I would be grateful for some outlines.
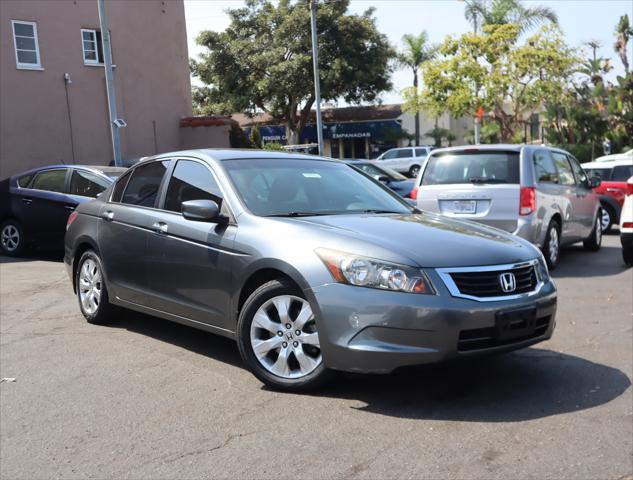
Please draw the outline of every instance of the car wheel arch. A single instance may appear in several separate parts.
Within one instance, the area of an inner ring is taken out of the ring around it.
[[[295,268],[288,264],[277,261],[271,262],[263,261],[256,264],[243,276],[243,280],[239,282],[240,287],[236,290],[233,301],[234,320],[236,321],[243,306],[247,299],[258,287],[271,280],[278,279],[286,279],[292,282],[301,290],[305,292],[310,288],[308,283],[303,277]],[[311,295],[307,294],[308,301],[312,301]]]

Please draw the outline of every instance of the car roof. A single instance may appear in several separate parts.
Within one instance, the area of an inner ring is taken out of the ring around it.
[[[632,159],[624,159],[622,160],[615,160],[607,162],[603,161],[598,161],[588,162],[580,165],[584,168],[594,168],[609,169],[613,168],[617,166],[629,166],[633,165]]]
[[[196,157],[202,159],[214,160],[219,162],[227,160],[241,160],[245,159],[254,160],[279,159],[298,159],[339,162],[341,160],[324,158],[320,156],[300,153],[249,149],[212,149],[201,149],[177,151],[161,154],[143,159],[140,163],[150,160],[155,160],[167,157],[169,158],[178,157]]]

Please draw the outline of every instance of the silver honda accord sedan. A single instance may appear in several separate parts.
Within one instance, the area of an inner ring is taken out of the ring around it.
[[[115,318],[117,308],[127,308],[233,338],[247,367],[263,382],[278,389],[296,391],[320,385],[333,370],[386,373],[400,367],[519,349],[550,338],[555,327],[556,291],[540,251],[525,240],[493,228],[421,212],[369,176],[349,164],[313,156],[258,151],[222,150],[196,150],[161,155],[139,162],[95,200],[83,204],[69,217],[65,242],[65,261],[82,314],[90,323],[103,324]]]

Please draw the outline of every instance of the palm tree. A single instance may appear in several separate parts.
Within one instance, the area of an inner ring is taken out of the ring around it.
[[[614,45],[614,50],[619,55],[624,67],[627,76],[629,72],[629,64],[627,54],[627,46],[630,39],[633,35],[633,29],[630,24],[628,14],[621,16],[616,28],[615,35],[616,33],[616,41]]]
[[[424,29],[419,35],[407,34],[403,36],[403,42],[405,46],[404,50],[398,54],[397,61],[403,67],[412,69],[413,74],[413,86],[416,96],[418,91],[418,81],[419,71],[421,64],[435,57],[437,51],[437,47],[428,43],[428,35]],[[419,145],[420,137],[420,114],[416,111],[415,118],[415,146]]]
[[[555,12],[551,8],[542,6],[528,7],[523,6],[520,0],[466,0],[465,18],[473,25],[476,34],[480,25],[492,25],[507,24],[511,23],[519,25],[522,32],[543,23],[550,22],[556,24],[558,23],[558,18]]]

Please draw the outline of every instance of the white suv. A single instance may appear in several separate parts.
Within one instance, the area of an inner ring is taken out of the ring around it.
[[[420,146],[416,147],[412,147],[394,148],[387,151],[373,161],[379,162],[381,166],[390,168],[399,172],[407,175],[412,178],[416,178],[424,161],[433,148],[428,146]]]

